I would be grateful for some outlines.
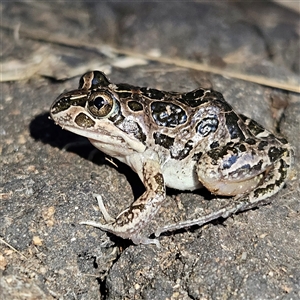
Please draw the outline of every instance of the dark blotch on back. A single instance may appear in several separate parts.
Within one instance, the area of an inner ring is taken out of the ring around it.
[[[181,97],[187,101],[202,100],[199,98],[202,98],[204,94],[204,90],[202,89],[198,89],[190,92],[188,92],[182,95],[183,96]]]
[[[264,132],[265,130],[262,126],[255,121],[254,120],[250,120],[250,121],[247,127],[248,127],[249,130],[256,136],[260,133]]]
[[[194,144],[192,140],[188,140],[184,147],[181,151],[177,152],[176,154],[171,151],[171,157],[176,159],[181,160],[188,156],[190,152],[193,148],[193,144]]]
[[[196,107],[208,101],[205,97],[203,99],[203,97],[205,90],[203,89],[199,89],[186,93],[182,94],[180,98],[177,100],[185,104],[190,107]]]
[[[165,93],[159,90],[155,89],[148,88],[144,87],[143,87],[139,90],[143,93],[142,94],[151,99],[156,100],[162,100],[164,98],[165,94]]]
[[[248,144],[251,145],[255,145],[256,144],[256,140],[253,138],[248,138],[244,141]]]
[[[154,141],[155,139],[155,144],[161,145],[163,147],[167,149],[171,149],[170,148],[174,143],[174,138],[172,138],[166,135],[156,132],[153,135]]]
[[[277,136],[277,138],[280,142],[284,144],[288,144],[288,142],[285,138],[281,137],[278,138]]]
[[[232,139],[236,139],[238,138],[243,140],[245,138],[243,133],[238,125],[238,123],[239,117],[233,112],[229,112],[231,113],[226,114],[226,125],[228,129],[228,131]]]
[[[240,144],[239,147],[239,151],[244,152],[247,150],[246,146],[244,144]]]
[[[209,91],[211,92],[206,92],[204,97],[203,102],[209,102],[213,105],[220,108],[220,110],[224,112],[228,112],[232,111],[232,107],[226,102],[222,94],[213,90]]]
[[[187,118],[186,112],[179,106],[171,103],[165,102],[160,102],[156,101],[151,104],[151,110],[154,121],[160,126],[171,127],[175,127],[186,122]]]
[[[213,149],[219,147],[219,142],[218,141],[214,141],[214,142],[210,144],[210,148]]]
[[[264,147],[268,146],[268,142],[266,141],[263,141],[259,142],[258,146],[258,150],[263,150],[264,148]]]
[[[199,161],[203,154],[202,152],[197,152],[199,153],[195,153],[192,158],[192,160],[197,161]]]

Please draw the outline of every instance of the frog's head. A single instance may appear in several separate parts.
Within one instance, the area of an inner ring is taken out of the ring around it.
[[[51,118],[64,129],[88,138],[97,148],[110,155],[127,155],[133,152],[143,152],[146,148],[141,139],[123,130],[119,125],[123,122],[128,122],[128,120],[124,120],[120,107],[120,100],[118,94],[113,90],[112,85],[101,71],[87,72],[81,77],[78,89],[61,94],[54,102],[50,109]]]

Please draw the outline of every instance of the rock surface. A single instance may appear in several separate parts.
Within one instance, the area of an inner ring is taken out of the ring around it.
[[[104,3],[77,1],[70,3],[57,1],[55,5],[48,2],[5,2],[1,4],[3,20],[1,27],[2,46],[1,120],[0,124],[1,146],[0,259],[0,293],[6,299],[259,299],[300,299],[300,210],[299,179],[289,181],[284,189],[274,197],[270,205],[235,215],[225,220],[218,220],[202,226],[160,236],[161,248],[133,244],[96,229],[78,224],[83,220],[102,220],[92,193],[101,193],[110,213],[115,216],[143,192],[143,186],[136,175],[127,167],[118,163],[118,169],[109,163],[101,152],[97,152],[80,137],[62,130],[49,119],[49,108],[55,98],[64,90],[77,88],[80,74],[92,69],[100,69],[108,73],[112,82],[124,82],[166,90],[185,91],[201,86],[211,87],[223,93],[225,98],[240,112],[256,120],[272,131],[280,131],[291,143],[295,151],[295,179],[299,170],[300,97],[297,93],[218,74],[215,69],[237,74],[244,74],[271,79],[275,82],[286,83],[299,87],[299,14],[271,2],[189,3]],[[206,192],[184,193],[169,191],[166,203],[153,223],[153,227],[184,218],[211,202],[206,199]],[[182,66],[181,60],[211,66],[212,73]],[[163,61],[166,56],[173,64]]]

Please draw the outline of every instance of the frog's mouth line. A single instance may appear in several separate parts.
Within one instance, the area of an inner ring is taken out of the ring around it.
[[[129,148],[135,151],[140,153],[145,151],[146,147],[142,142],[133,137],[128,135],[121,130],[109,124],[112,128],[108,128],[105,123],[105,126],[97,127],[97,129],[82,128],[78,128],[74,126],[68,125],[63,126],[63,129],[79,135],[88,138],[92,144],[99,148],[99,147],[104,149],[112,146],[116,148],[120,146],[120,149]],[[110,155],[110,153],[106,153]],[[97,132],[94,131],[97,130]]]

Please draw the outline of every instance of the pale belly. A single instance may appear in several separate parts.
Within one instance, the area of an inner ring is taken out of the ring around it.
[[[166,186],[179,190],[194,190],[202,187],[202,185],[199,181],[196,172],[196,161],[191,161],[190,163],[182,162],[175,160],[171,159],[162,165],[162,170]]]

